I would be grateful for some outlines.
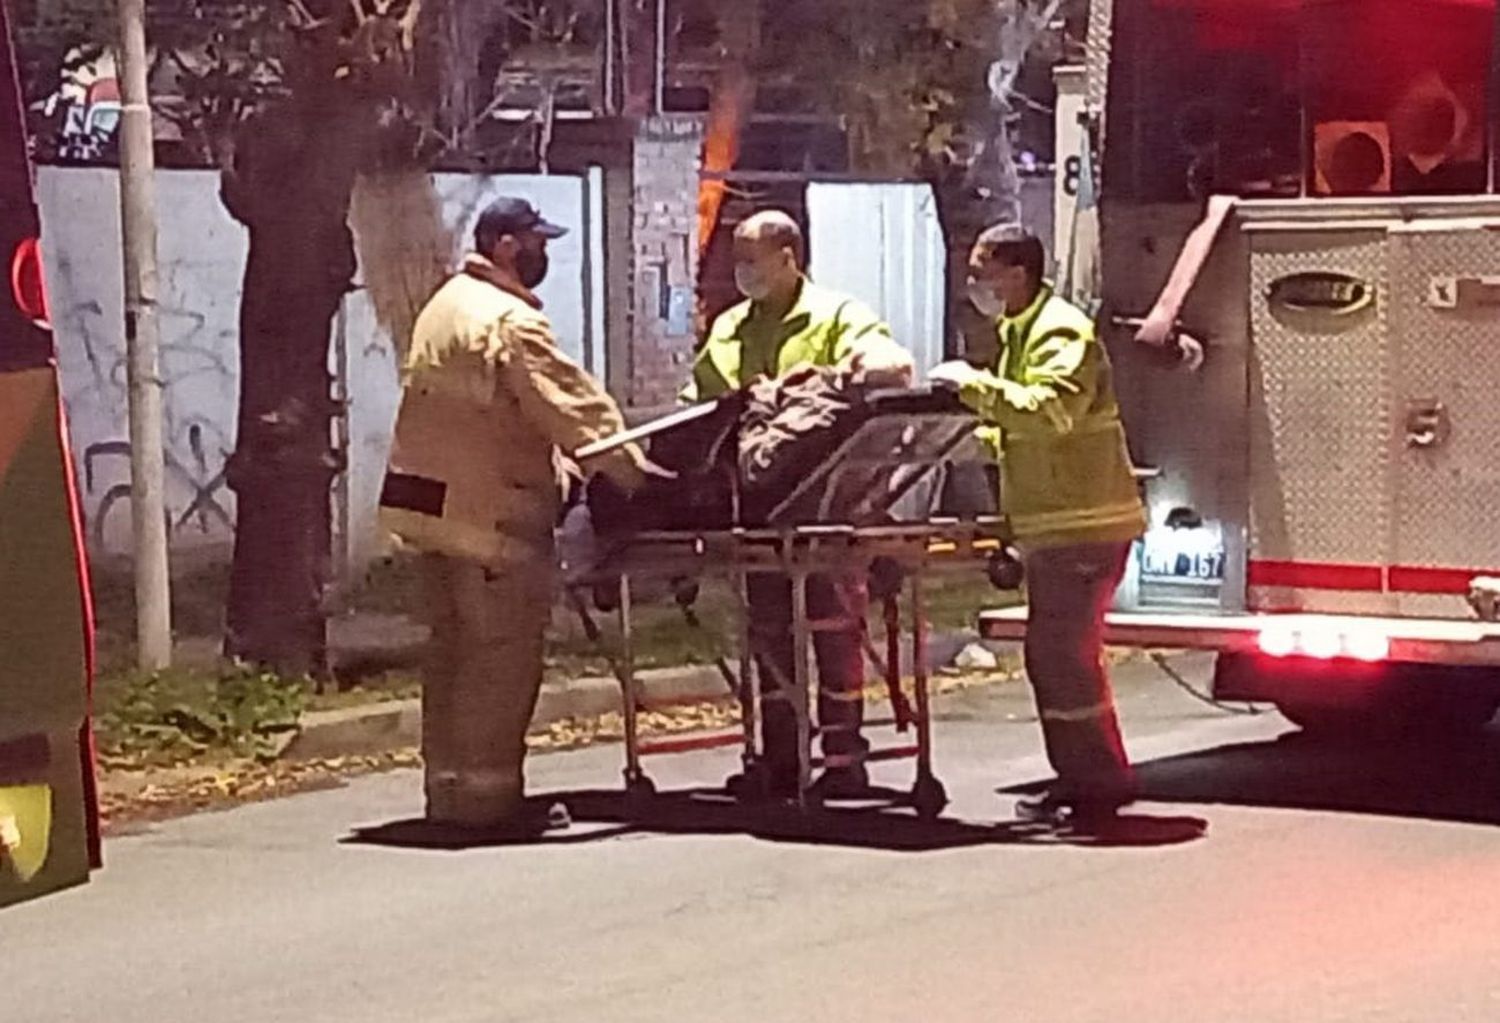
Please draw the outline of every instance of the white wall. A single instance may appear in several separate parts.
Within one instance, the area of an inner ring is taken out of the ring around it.
[[[238,390],[237,316],[248,236],[219,205],[217,173],[206,171],[160,171],[157,178],[161,313],[168,498],[174,548],[222,545],[232,538],[234,501],[221,476],[226,457],[234,448]],[[64,397],[80,471],[80,482],[91,541],[99,553],[126,553],[130,548],[128,436],[117,172],[99,168],[41,168],[38,177],[46,265]],[[584,181],[577,178],[438,175],[435,181],[448,222],[462,244],[483,206],[500,194],[524,196],[571,233],[551,246],[552,272],[539,291],[566,350],[603,371],[602,293],[584,290],[602,256],[598,231],[585,224]],[[356,563],[370,549],[378,494],[398,398],[393,344],[377,326],[368,298],[356,291],[346,303],[344,324],[351,412],[348,543]]]
[[[913,353],[920,373],[943,361],[946,312],[946,247],[932,189],[924,184],[811,183],[807,190],[810,274],[819,283],[855,296],[876,310],[889,323],[897,340]]]
[[[233,449],[238,388],[237,316],[239,287],[247,248],[247,234],[224,213],[217,200],[217,176],[205,172],[161,172],[158,176],[160,301],[168,502],[175,546],[221,543],[231,536],[235,500],[220,477],[227,453]],[[121,553],[130,550],[129,458],[118,176],[107,168],[41,168],[38,174],[45,260],[64,400],[80,471],[79,479],[91,544],[100,552]]]

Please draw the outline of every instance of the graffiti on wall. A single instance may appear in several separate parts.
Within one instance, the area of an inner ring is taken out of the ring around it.
[[[117,151],[117,135],[122,111],[115,59],[111,50],[95,48],[73,48],[63,59],[56,91],[32,106],[34,113],[39,114],[52,139],[57,160],[90,163],[111,161]]]
[[[158,307],[162,335],[161,352],[165,475],[169,535],[176,543],[223,542],[233,536],[234,506],[226,475],[235,411],[233,405],[216,405],[210,397],[233,387],[234,371],[227,356],[233,351],[233,333],[212,329],[205,314],[166,303]],[[78,442],[85,518],[91,549],[101,553],[120,553],[129,548],[130,472],[131,445],[128,439],[128,388],[126,355],[116,330],[106,324],[102,305],[90,299],[63,306],[57,314],[60,335],[76,343],[88,374],[65,374],[65,398]],[[67,258],[57,260],[59,276],[67,278],[74,272]]]

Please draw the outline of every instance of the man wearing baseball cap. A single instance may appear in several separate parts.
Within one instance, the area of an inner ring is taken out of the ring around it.
[[[560,350],[534,290],[548,273],[547,243],[566,234],[523,199],[504,197],[482,211],[463,268],[438,290],[416,321],[404,369],[403,395],[390,467],[381,498],[382,521],[400,543],[422,552],[426,610],[433,630],[432,658],[423,686],[423,742],[427,819],[444,825],[532,832],[560,822],[558,814],[523,800],[525,738],[539,691],[554,579],[553,530],[561,509],[571,451],[624,430],[622,413],[601,384]],[[590,465],[629,489],[639,485],[648,466],[640,449],[630,445]]]

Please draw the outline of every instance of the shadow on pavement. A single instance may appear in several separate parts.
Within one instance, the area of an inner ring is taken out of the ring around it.
[[[1203,837],[1208,825],[1201,818],[1128,814],[1085,835],[1040,824],[1011,821],[989,823],[943,818],[923,820],[904,807],[833,805],[805,812],[788,805],[743,806],[718,791],[691,790],[659,794],[644,804],[632,805],[623,792],[595,790],[548,794],[547,799],[567,804],[574,822],[571,828],[530,837],[460,831],[434,826],[417,818],[358,829],[342,842],[349,844],[446,851],[519,845],[569,845],[614,839],[627,835],[747,835],[765,841],[913,853],[989,845],[1075,845],[1091,847],[1136,847],[1180,844]]]
[[[1381,745],[1339,744],[1293,732],[1274,741],[1242,744],[1139,764],[1144,799],[1155,802],[1210,803],[1360,813],[1481,824],[1500,824],[1500,730],[1492,729],[1472,734]]]

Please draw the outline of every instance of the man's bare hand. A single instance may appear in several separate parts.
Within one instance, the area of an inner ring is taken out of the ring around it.
[[[641,476],[641,484],[650,481],[667,482],[679,479],[679,474],[653,461],[640,446],[632,444],[626,449],[629,453],[632,463]]]
[[[895,360],[875,359],[864,353],[856,353],[849,362],[849,370],[855,378],[868,386],[877,387],[903,388],[911,385],[914,375],[914,365],[909,359]]]
[[[935,383],[948,383],[961,387],[974,382],[984,375],[984,371],[963,360],[955,360],[940,364],[928,372],[928,380]]]
[[[1202,368],[1206,355],[1205,345],[1199,340],[1181,331],[1175,319],[1154,311],[1139,323],[1134,338],[1135,342],[1176,354],[1178,365],[1189,372],[1195,372]],[[1117,319],[1115,323],[1128,326],[1133,321]]]
[[[1141,323],[1134,337],[1136,342],[1159,347],[1166,347],[1176,331],[1176,320],[1169,314],[1164,314],[1152,311]]]
[[[1195,373],[1202,368],[1206,358],[1206,350],[1204,344],[1192,336],[1183,333],[1178,335],[1177,346],[1180,356],[1180,367],[1191,373]]]

